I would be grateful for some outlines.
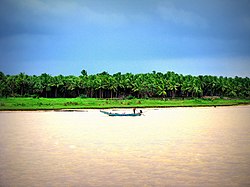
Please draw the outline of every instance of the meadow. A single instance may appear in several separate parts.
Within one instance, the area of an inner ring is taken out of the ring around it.
[[[9,98],[0,98],[0,110],[49,110],[72,109],[97,109],[120,108],[134,108],[132,107],[141,108],[176,107],[187,107],[222,106],[230,106],[235,105],[250,104],[250,100],[246,99],[231,99],[211,98],[207,98],[201,99],[203,98],[189,99],[110,99],[88,98],[35,98],[11,97]]]

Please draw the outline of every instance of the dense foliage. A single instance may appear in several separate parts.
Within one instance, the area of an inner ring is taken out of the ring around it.
[[[238,77],[219,77],[207,75],[203,76],[196,76],[177,74],[173,72],[162,73],[153,71],[152,73],[140,74],[125,73],[127,74],[118,73],[111,75],[106,72],[88,76],[86,71],[83,69],[80,76],[64,76],[62,75],[54,76],[44,73],[39,76],[34,75],[30,76],[23,73],[16,75],[6,75],[0,71],[0,97],[17,96],[22,96],[45,97],[53,98],[62,97],[79,97],[102,98],[113,98],[134,97],[138,98],[165,97],[198,97],[209,96],[232,97],[239,97],[250,98],[250,80],[248,77],[244,78]]]

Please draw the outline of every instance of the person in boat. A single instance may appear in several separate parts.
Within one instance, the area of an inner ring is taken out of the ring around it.
[[[133,108],[133,112],[135,115],[136,109],[136,108]]]

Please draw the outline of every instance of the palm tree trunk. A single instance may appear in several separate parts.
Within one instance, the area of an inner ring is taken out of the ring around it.
[[[23,96],[23,86],[21,86],[21,96]]]
[[[56,86],[55,91],[55,98],[57,98],[57,90],[58,90]]]
[[[93,98],[93,89],[91,87],[90,92],[90,97]]]
[[[112,99],[113,97],[113,91],[111,89],[110,96]]]
[[[175,91],[172,91],[172,98],[175,98]]]
[[[102,91],[103,90],[99,89],[99,98],[102,98]]]

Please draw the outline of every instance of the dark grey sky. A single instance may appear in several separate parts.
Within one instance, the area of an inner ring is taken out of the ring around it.
[[[246,0],[188,0],[129,0],[125,1],[121,0],[90,1],[82,0],[0,0],[0,70],[7,74],[16,74],[23,72],[30,74],[40,74],[44,72],[54,75],[59,74],[73,74],[78,75],[83,68],[92,73],[107,71],[111,73],[122,72],[150,72],[154,70],[163,72],[170,71],[186,74],[207,74],[229,76],[250,76],[250,2]]]

